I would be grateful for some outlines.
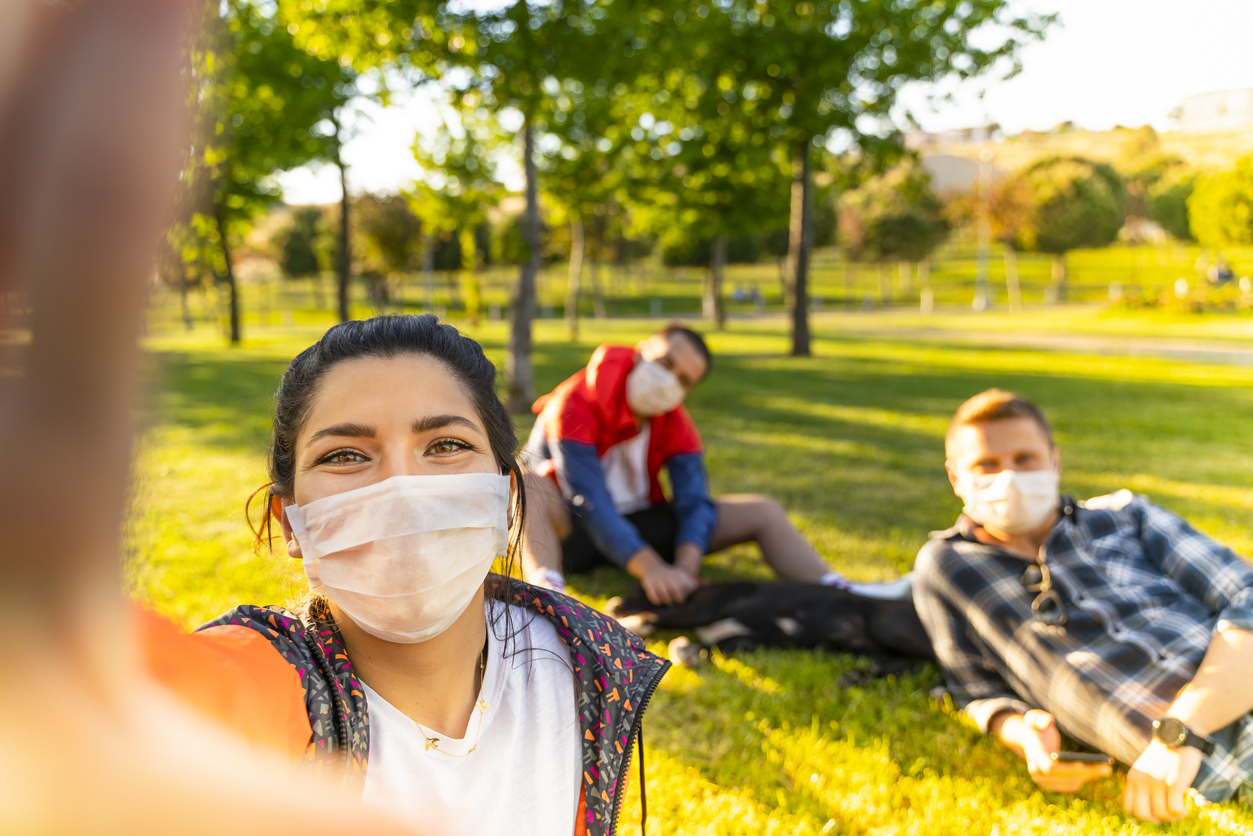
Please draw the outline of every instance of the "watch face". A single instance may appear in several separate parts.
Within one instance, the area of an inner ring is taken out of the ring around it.
[[[1182,722],[1174,718],[1167,717],[1154,721],[1155,736],[1167,746],[1176,747],[1183,745],[1187,738],[1187,730]]]

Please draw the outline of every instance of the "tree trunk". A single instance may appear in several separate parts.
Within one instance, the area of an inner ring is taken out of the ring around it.
[[[434,313],[434,285],[433,268],[436,236],[428,235],[422,261],[423,297],[423,305],[424,313]]]
[[[339,168],[342,192],[341,199],[341,219],[337,270],[338,276],[338,315],[341,322],[348,321],[350,317],[349,300],[349,278],[351,258],[349,234],[350,209],[346,170],[341,154],[342,144],[341,136],[342,130],[337,117],[334,122],[337,140],[335,151],[335,163]]]
[[[792,162],[792,173],[788,265],[788,294],[792,309],[792,356],[811,356],[808,310],[809,303],[807,282],[812,236],[812,195],[809,166],[809,142],[805,139],[796,149]]]
[[[725,313],[723,293],[723,279],[726,260],[727,236],[723,234],[715,237],[713,247],[712,259],[702,299],[702,311],[704,318],[712,323],[715,329],[722,329],[725,324]]]
[[[1067,284],[1068,278],[1065,257],[1065,253],[1059,253],[1054,255],[1052,266],[1052,279],[1055,291],[1055,298],[1057,302],[1065,302],[1067,298]]]
[[[878,288],[880,305],[883,306],[890,304],[892,297],[889,269],[885,262],[880,262],[878,266]]]
[[[855,284],[856,280],[855,265],[853,261],[845,255],[844,269],[845,307],[851,310],[855,305]]]
[[[570,342],[578,341],[579,318],[578,307],[581,290],[583,261],[585,247],[584,236],[584,224],[581,217],[572,221],[570,225],[571,243],[565,310]]]
[[[907,296],[912,293],[912,264],[907,261],[901,261],[898,266],[898,272],[902,295]]]
[[[1003,255],[1006,277],[1006,281],[1010,310],[1016,313],[1022,311],[1022,302],[1018,266],[1017,252],[1012,243],[1005,243]]]
[[[526,206],[523,227],[523,237],[530,251],[528,259],[521,266],[518,285],[511,309],[511,330],[505,364],[508,408],[515,413],[527,412],[534,399],[534,383],[531,357],[532,341],[532,327],[536,306],[536,279],[540,266],[540,226],[537,193],[537,173],[534,158],[534,139],[530,116],[524,122],[523,131]]]
[[[925,258],[918,263],[917,274],[917,283],[920,288],[925,288],[930,286],[930,275],[931,263],[929,258]]]
[[[590,281],[593,294],[593,309],[595,318],[600,321],[608,320],[608,316],[604,289],[601,279],[600,262],[593,258],[589,266]]]
[[[240,312],[238,285],[233,271],[232,256],[227,238],[224,216],[223,196],[219,195],[214,204],[214,214],[225,266],[225,278],[229,291],[229,324],[230,334],[229,338],[232,345],[238,345],[241,341]]]
[[[179,289],[181,314],[186,331],[190,331],[194,330],[194,325],[188,299],[189,289],[189,285],[185,271],[181,278]]]

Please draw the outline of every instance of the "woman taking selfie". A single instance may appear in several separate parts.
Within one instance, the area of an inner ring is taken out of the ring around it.
[[[279,387],[270,460],[269,513],[257,537],[264,544],[278,521],[290,557],[300,560],[309,582],[310,598],[299,608],[240,606],[203,627],[200,635],[258,633],[299,675],[299,691],[310,727],[303,758],[358,785],[365,805],[390,812],[422,833],[614,834],[628,763],[646,702],[668,666],[612,620],[570,598],[488,573],[496,558],[515,561],[526,507],[512,422],[494,391],[495,370],[477,343],[427,315],[382,317],[337,325],[290,364]]]

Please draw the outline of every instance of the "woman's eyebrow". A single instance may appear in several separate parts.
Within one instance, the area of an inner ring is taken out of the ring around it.
[[[461,426],[472,430],[481,435],[482,431],[475,423],[466,418],[455,415],[440,415],[438,416],[429,416],[416,420],[412,426],[412,432],[416,434],[424,433],[450,426]]]
[[[330,436],[339,436],[357,438],[373,438],[376,434],[376,428],[360,424],[346,423],[336,425],[322,429],[312,434],[308,440],[307,445],[323,437]]]

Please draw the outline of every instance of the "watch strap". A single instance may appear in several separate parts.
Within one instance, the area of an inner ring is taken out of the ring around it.
[[[1215,746],[1214,741],[1195,733],[1185,725],[1186,733],[1185,741],[1183,745],[1195,748],[1207,756],[1213,753]]]
[[[1176,718],[1165,716],[1153,722],[1154,738],[1170,748],[1191,747],[1200,751],[1205,755],[1211,755],[1215,748],[1215,744],[1207,738],[1195,733],[1184,723]]]

